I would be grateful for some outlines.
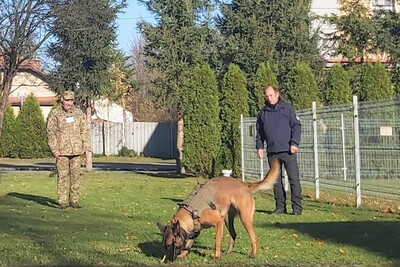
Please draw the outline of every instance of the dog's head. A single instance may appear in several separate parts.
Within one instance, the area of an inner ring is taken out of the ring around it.
[[[157,225],[163,236],[163,245],[164,247],[167,251],[166,260],[169,261],[173,262],[181,252],[185,245],[186,240],[185,235],[185,231],[180,226],[179,221],[175,221],[177,222],[172,222],[171,225],[164,226],[158,222]]]

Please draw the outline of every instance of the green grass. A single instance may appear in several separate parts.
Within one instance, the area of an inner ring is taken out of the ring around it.
[[[101,265],[149,266],[166,265],[159,262],[163,255],[161,239],[156,222],[167,223],[177,208],[176,202],[184,199],[199,180],[194,178],[162,177],[155,175],[143,175],[125,172],[96,172],[87,174],[82,184],[81,210],[58,210],[56,204],[56,179],[49,176],[47,172],[34,173],[21,172],[17,173],[0,173],[0,265],[96,266]],[[250,241],[239,220],[235,221],[238,236],[234,252],[229,255],[222,255],[221,261],[215,261],[212,257],[214,250],[214,229],[204,230],[195,242],[192,252],[185,259],[174,262],[171,266],[204,265],[248,266],[262,265],[285,266],[289,265],[318,266],[342,265],[395,266],[400,264],[400,221],[399,208],[396,202],[387,202],[374,199],[363,199],[365,205],[361,208],[356,208],[349,204],[353,196],[332,191],[321,195],[321,200],[317,201],[313,198],[313,189],[304,188],[304,212],[303,216],[271,215],[267,212],[274,208],[273,198],[270,192],[256,194],[255,228],[259,238],[259,251],[256,259],[249,259]],[[223,249],[227,248],[229,237],[225,228]],[[384,212],[387,205],[391,206],[391,211]]]

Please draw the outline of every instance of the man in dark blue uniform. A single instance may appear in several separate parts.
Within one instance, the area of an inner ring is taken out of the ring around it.
[[[267,143],[267,153],[269,165],[274,160],[278,160],[285,167],[288,177],[291,191],[292,211],[292,215],[301,215],[303,209],[302,205],[301,188],[296,154],[300,142],[301,134],[301,124],[292,106],[283,101],[276,86],[268,86],[265,90],[266,104],[260,112],[257,117],[256,127],[257,131],[256,143],[257,155],[262,160],[264,156],[264,143]],[[273,212],[274,214],[287,213],[286,204],[286,193],[284,189],[282,178],[274,185],[274,192],[276,208]]]

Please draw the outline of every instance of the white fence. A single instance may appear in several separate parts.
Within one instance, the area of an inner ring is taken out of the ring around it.
[[[111,155],[117,155],[122,147],[126,147],[133,150],[138,154],[149,157],[153,157],[165,159],[171,159],[175,158],[176,150],[176,123],[170,123],[137,122],[125,123],[103,122],[91,125],[92,148],[94,154]]]

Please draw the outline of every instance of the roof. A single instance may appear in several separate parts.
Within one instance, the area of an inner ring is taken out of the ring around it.
[[[21,63],[18,69],[18,71],[22,71],[29,72],[37,76],[43,80],[45,79],[45,75],[41,67],[40,62],[38,59],[33,59],[29,60],[26,60]],[[0,71],[2,71],[5,69],[4,62],[4,58],[0,56]]]

